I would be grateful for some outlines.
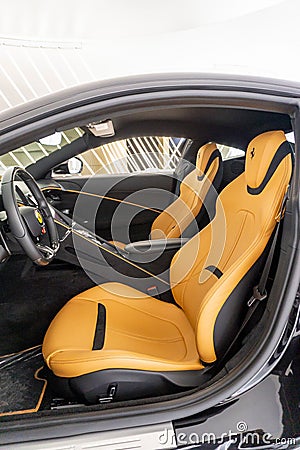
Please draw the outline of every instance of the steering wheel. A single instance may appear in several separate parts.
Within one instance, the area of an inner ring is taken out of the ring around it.
[[[9,225],[12,234],[32,261],[41,266],[49,264],[55,256],[59,248],[60,244],[57,228],[49,206],[42,192],[33,177],[25,170],[19,167],[10,167],[4,172],[1,185],[2,196],[4,207],[6,211]],[[18,186],[16,181],[23,181],[31,193],[30,197],[24,194]],[[16,194],[17,192],[21,200],[17,200]],[[47,244],[43,243],[47,240]]]

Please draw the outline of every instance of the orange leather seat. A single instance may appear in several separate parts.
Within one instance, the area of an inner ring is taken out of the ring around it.
[[[43,353],[46,363],[58,380],[63,379],[75,394],[93,403],[111,389],[117,389],[117,399],[132,398],[132,389],[128,384],[129,380],[136,382],[135,390],[138,396],[153,395],[170,390],[170,386],[180,389],[189,386],[196,386],[199,374],[203,366],[201,362],[211,363],[224,354],[238,330],[246,310],[246,304],[257,281],[259,269],[264,260],[265,250],[276,224],[282,201],[288,186],[292,171],[292,150],[282,131],[270,131],[251,140],[247,150],[245,172],[228,185],[218,197],[215,219],[175,254],[170,267],[170,279],[173,296],[179,307],[159,301],[121,283],[109,283],[91,289],[70,300],[58,314],[49,327],[43,343]]]
[[[183,364],[189,370],[195,370],[203,367],[199,362],[194,333],[190,323],[182,310],[174,305],[162,302],[128,286],[117,283],[107,283],[91,289],[80,294],[67,303],[53,321],[47,333],[44,343],[44,353],[46,361],[56,375],[63,377],[76,377],[90,372],[99,370],[99,366],[104,369],[118,369],[123,368],[140,369],[141,364],[145,370],[180,370]],[[99,304],[102,304],[100,314],[105,315],[105,343],[101,349],[95,343],[95,331],[97,323]],[[98,349],[92,350],[96,345]]]
[[[180,193],[178,198],[163,211],[158,216],[154,221],[151,228],[150,239],[164,239],[179,238],[199,214],[205,201],[209,201],[207,196],[209,191],[213,186],[216,191],[219,187],[221,182],[223,172],[222,157],[215,143],[207,143],[201,147],[198,151],[196,159],[196,168],[189,173],[182,181],[180,185]],[[109,242],[122,249],[127,245],[118,241],[111,241]],[[215,197],[213,195],[210,201],[214,201]]]

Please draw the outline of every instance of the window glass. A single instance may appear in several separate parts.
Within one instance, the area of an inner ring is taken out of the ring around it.
[[[295,137],[294,132],[290,132],[285,134],[287,140],[292,143],[295,144]]]
[[[0,156],[0,176],[5,170],[5,169],[11,166],[19,166],[23,168],[33,163],[55,151],[59,150],[64,146],[77,139],[85,133],[79,128],[75,128],[58,133],[56,133],[53,140],[51,135],[48,138],[44,138],[40,141],[34,142],[5,154]],[[60,139],[56,138],[60,135]]]
[[[232,159],[242,157],[245,155],[245,151],[237,148],[224,145],[220,144],[217,144],[217,146],[222,156],[223,161]]]
[[[182,149],[185,139],[172,137],[138,137],[117,141],[92,149],[86,151],[78,156],[83,162],[83,166],[82,175],[87,176],[97,174],[115,174],[128,173],[151,172],[156,173],[159,171],[174,171],[180,159]]]

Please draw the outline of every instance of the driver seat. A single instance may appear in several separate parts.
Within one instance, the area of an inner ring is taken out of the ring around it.
[[[215,219],[177,252],[172,261],[170,269],[170,280],[173,296],[178,306],[160,301],[128,286],[118,283],[108,283],[95,287],[76,296],[65,305],[53,320],[45,336],[43,344],[43,355],[50,372],[53,386],[66,398],[72,398],[89,403],[131,399],[168,394],[197,386],[205,363],[213,363],[224,354],[240,327],[247,308],[246,303],[259,276],[259,272],[266,255],[266,248],[276,224],[282,201],[287,189],[292,171],[292,150],[282,131],[270,131],[255,137],[250,143],[247,150],[245,171],[224,189],[217,200]]]
[[[214,142],[210,142],[200,147],[197,153],[196,160],[196,167],[185,176],[180,184],[179,196],[164,210],[156,217],[151,226],[150,239],[171,239],[183,237],[191,237],[196,233],[195,220],[201,224],[201,220],[205,217],[205,209],[213,215],[215,199],[223,177],[223,165],[221,153]],[[119,241],[111,241],[110,243],[123,250],[127,244]]]

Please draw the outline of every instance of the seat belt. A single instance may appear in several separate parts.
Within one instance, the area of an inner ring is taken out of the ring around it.
[[[226,351],[219,362],[223,362],[229,354],[232,349],[237,342],[244,331],[247,325],[250,321],[260,303],[267,298],[266,284],[269,276],[272,262],[274,255],[279,233],[280,225],[282,219],[284,215],[285,206],[287,201],[289,197],[289,185],[288,188],[283,199],[278,216],[276,218],[275,232],[273,237],[272,242],[267,258],[262,274],[259,281],[258,285],[254,286],[252,295],[247,304],[249,308],[242,324],[240,328],[235,337]]]

